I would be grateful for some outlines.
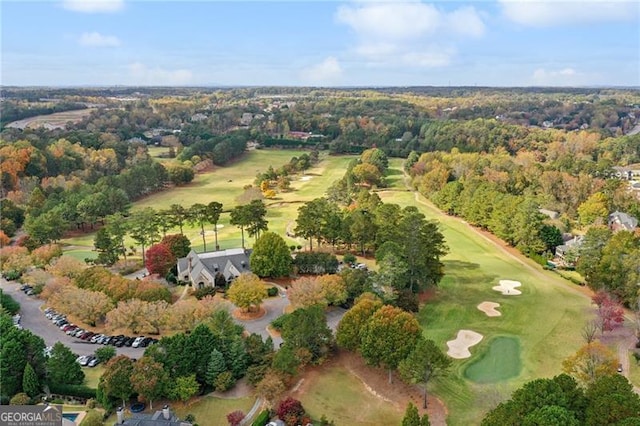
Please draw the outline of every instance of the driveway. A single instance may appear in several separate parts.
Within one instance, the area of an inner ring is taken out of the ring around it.
[[[262,303],[262,307],[266,310],[266,314],[262,317],[257,319],[248,321],[244,320],[235,319],[236,323],[241,325],[250,333],[255,333],[260,335],[265,339],[270,336],[274,343],[274,348],[278,349],[283,340],[280,336],[271,336],[267,330],[267,326],[274,320],[283,315],[285,309],[290,303],[288,299],[284,288],[278,286],[280,291],[278,296],[266,300]],[[346,312],[345,309],[338,307],[331,307],[326,313],[327,324],[334,334],[339,322]]]
[[[20,310],[22,327],[43,338],[47,346],[52,346],[57,342],[61,342],[77,355],[93,355],[96,349],[103,346],[90,343],[68,336],[46,318],[43,311],[40,308],[43,303],[43,301],[33,296],[28,296],[19,290],[20,284],[0,279],[0,286],[5,293],[11,295],[21,306]],[[116,349],[118,355],[122,354],[132,358],[141,358],[144,352],[144,348],[121,347]]]

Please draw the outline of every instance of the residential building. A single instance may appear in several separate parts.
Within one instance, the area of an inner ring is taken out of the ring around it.
[[[250,272],[250,266],[249,261],[251,250],[247,249],[238,248],[202,253],[197,253],[193,250],[184,258],[179,259],[177,264],[178,278],[182,281],[189,281],[193,287],[200,288],[207,286],[220,286],[229,283],[239,276],[241,273]]]
[[[628,231],[634,231],[638,224],[638,220],[634,217],[622,212],[617,211],[610,214],[608,218],[608,225],[611,230],[615,232],[623,230]]]
[[[133,413],[131,417],[125,418],[124,410],[120,407],[117,411],[117,421],[114,426],[122,425],[129,426],[192,426],[192,423],[180,419],[170,410],[168,405],[165,405],[162,410],[157,411],[153,414],[139,413]]]

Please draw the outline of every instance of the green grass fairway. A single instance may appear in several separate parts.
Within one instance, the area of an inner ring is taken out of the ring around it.
[[[296,395],[293,397],[299,398],[307,411],[313,419],[319,419],[323,414],[328,419],[334,421],[337,426],[350,425],[397,425],[401,423],[405,406],[401,410],[371,394],[360,380],[340,366],[331,366],[322,370],[322,374],[317,375],[306,392],[300,396]]]
[[[515,377],[519,374],[521,369],[519,339],[512,337],[499,336],[493,339],[488,344],[488,350],[484,353],[480,354],[477,359],[464,370],[464,376],[474,382],[479,383],[493,383]]]
[[[444,258],[445,276],[438,287],[435,297],[424,306],[418,315],[426,337],[432,339],[446,352],[446,341],[454,338],[460,329],[469,329],[484,335],[483,343],[471,349],[472,358],[464,360],[455,360],[449,376],[434,380],[430,389],[444,401],[449,411],[448,425],[478,425],[484,414],[526,382],[536,378],[553,376],[560,373],[562,361],[577,350],[583,344],[580,332],[583,325],[594,314],[589,299],[570,283],[550,271],[544,271],[533,262],[520,256],[513,256],[473,229],[460,219],[445,215],[422,197],[403,190],[397,179],[393,188],[378,193],[383,201],[404,206],[415,205],[430,219],[437,219],[451,252]],[[476,384],[465,378],[464,369],[481,355],[483,346],[497,337],[506,335],[517,336],[520,340],[521,359],[522,367],[519,375],[496,384]],[[520,296],[505,296],[491,289],[501,279],[517,280],[522,283]],[[499,302],[502,316],[490,318],[476,308],[483,301]],[[399,169],[402,161],[392,160],[389,167]]]

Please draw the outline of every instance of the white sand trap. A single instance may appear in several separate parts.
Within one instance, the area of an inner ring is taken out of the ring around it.
[[[477,306],[477,308],[483,312],[488,316],[490,317],[494,317],[501,316],[501,312],[500,312],[496,310],[500,305],[499,303],[484,301]]]
[[[503,295],[520,295],[521,291],[515,289],[515,287],[520,287],[521,285],[520,281],[504,280],[500,280],[499,283],[501,285],[492,287],[493,290],[497,291],[502,292]]]
[[[469,358],[471,354],[468,349],[480,342],[483,338],[482,334],[469,330],[459,330],[459,331],[455,340],[451,340],[446,343],[449,348],[447,354],[451,357],[457,359]]]
[[[304,176],[299,179],[302,181],[308,181],[312,179],[312,176]]]

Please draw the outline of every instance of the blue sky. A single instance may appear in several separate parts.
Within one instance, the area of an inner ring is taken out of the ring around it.
[[[507,0],[467,2],[461,1],[361,1],[226,1],[56,0],[43,2],[0,0],[1,28],[1,85],[231,85],[344,86],[475,85],[498,86],[582,86],[595,85],[640,86],[640,2],[633,0],[594,1],[590,0],[554,1]]]

